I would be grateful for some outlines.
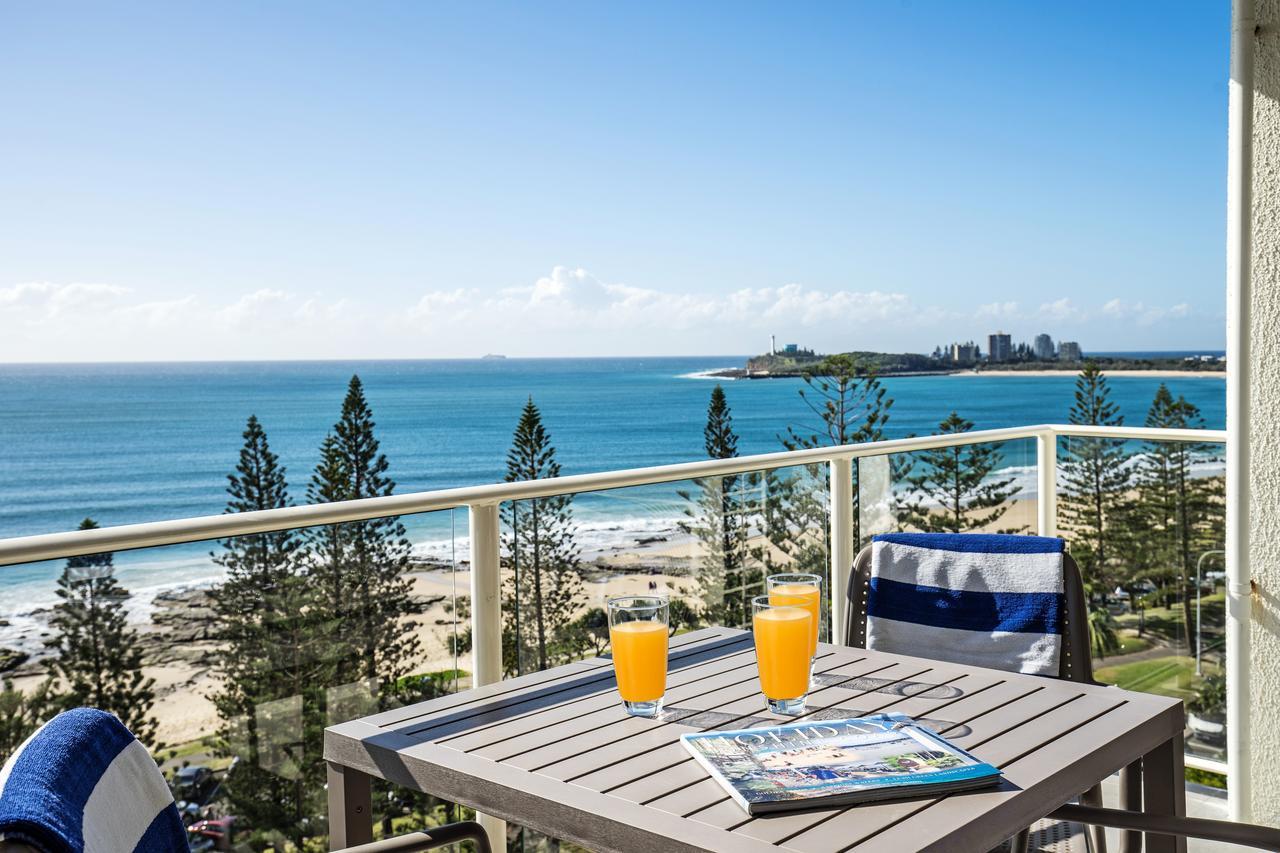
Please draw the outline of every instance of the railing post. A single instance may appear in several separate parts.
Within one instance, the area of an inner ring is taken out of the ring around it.
[[[503,675],[500,582],[500,527],[499,508],[497,504],[473,504],[468,507],[469,517],[471,580],[471,610],[473,685],[477,687],[500,681]],[[477,820],[486,831],[494,851],[506,850],[506,821],[477,812]]]
[[[1057,478],[1057,436],[1054,431],[1047,429],[1037,435],[1037,459],[1038,491],[1037,502],[1039,535],[1049,537],[1057,537],[1057,502],[1056,498]]]
[[[844,615],[846,604],[847,587],[855,555],[854,526],[853,465],[856,461],[848,457],[832,458],[829,464],[830,485],[829,490],[830,569],[831,642],[843,643]]]
[[[1227,217],[1226,395],[1225,550],[1227,589],[1225,637],[1226,669],[1226,752],[1229,819],[1236,821],[1253,820],[1254,786],[1274,785],[1274,773],[1254,748],[1251,730],[1255,715],[1265,733],[1274,723],[1266,709],[1253,704],[1252,620],[1255,607],[1252,566],[1251,480],[1257,478],[1262,495],[1269,490],[1264,484],[1270,471],[1251,472],[1251,397],[1254,330],[1260,334],[1257,355],[1265,357],[1271,346],[1267,341],[1268,325],[1255,325],[1252,317],[1254,270],[1253,222],[1267,217],[1273,203],[1253,212],[1255,52],[1260,36],[1254,0],[1236,0],[1232,3],[1228,111]],[[1270,530],[1259,530],[1259,558],[1265,563],[1271,560]],[[1265,294],[1272,288],[1266,265],[1257,279]],[[1258,684],[1264,692],[1275,689],[1265,687],[1271,669],[1257,669]],[[1260,235],[1265,241],[1264,264],[1272,258],[1269,231]],[[1269,192],[1273,177],[1265,172],[1262,185]],[[1272,429],[1265,421],[1261,426],[1264,439]],[[1259,304],[1270,313],[1270,299]],[[1264,112],[1264,128],[1270,124],[1270,116]],[[1263,381],[1258,390],[1266,390],[1268,383]],[[1263,627],[1264,635],[1275,629]]]

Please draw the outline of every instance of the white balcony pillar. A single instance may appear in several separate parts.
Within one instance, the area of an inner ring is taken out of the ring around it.
[[[1057,435],[1051,430],[1047,430],[1037,435],[1037,485],[1038,531],[1040,536],[1051,537],[1057,536],[1057,504],[1056,497],[1057,475]]]
[[[854,536],[853,491],[853,460],[847,457],[834,459],[829,464],[830,486],[829,492],[830,572],[831,642],[843,642],[844,621],[847,587],[856,551]]]
[[[471,612],[473,685],[477,687],[499,681],[503,678],[500,580],[500,518],[498,504],[471,504],[469,510],[471,585]],[[477,820],[488,834],[494,851],[506,851],[506,824],[504,820],[478,812]]]

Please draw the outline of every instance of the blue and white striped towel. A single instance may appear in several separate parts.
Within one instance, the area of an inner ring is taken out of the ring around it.
[[[982,534],[886,534],[873,537],[871,578],[867,599],[867,648],[1018,672],[1054,676],[1058,675],[1064,607],[1063,540],[1033,536]]]
[[[147,750],[115,716],[97,709],[79,708],[59,714],[30,736],[0,769],[0,839],[25,843],[44,853],[169,853],[189,850],[186,832],[166,782]]]

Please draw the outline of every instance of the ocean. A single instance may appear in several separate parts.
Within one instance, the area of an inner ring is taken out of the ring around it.
[[[743,364],[744,356],[642,358],[0,365],[0,538],[73,529],[88,515],[104,526],[221,513],[227,477],[236,463],[246,418],[256,413],[287,470],[294,502],[305,503],[306,482],[317,459],[317,448],[336,419],[351,375],[362,377],[398,493],[500,481],[519,410],[530,396],[539,405],[565,475],[694,460],[704,457],[701,432],[712,385],[705,372]],[[884,379],[894,403],[886,432],[892,437],[930,433],[953,408],[981,429],[1067,420],[1075,377],[1067,376],[931,376]],[[674,486],[655,486],[580,497],[574,504],[587,551],[624,539],[670,531],[682,508]],[[743,454],[776,451],[788,424],[815,430],[817,420],[798,395],[799,379],[723,381]],[[116,555],[122,582],[135,593],[135,616],[144,619],[151,598],[162,590],[216,581],[220,571],[209,559],[210,544],[194,544]],[[1112,375],[1113,396],[1130,425],[1139,425],[1160,382],[1200,407],[1209,428],[1224,426],[1225,384],[1220,375],[1162,378]],[[51,605],[59,563],[48,563],[0,569],[0,614],[15,624],[0,628],[0,645],[32,610]],[[462,511],[405,519],[418,552],[448,559],[466,534],[466,513]],[[1034,449],[1030,441],[1006,445],[1004,465],[1009,473],[1033,489]]]

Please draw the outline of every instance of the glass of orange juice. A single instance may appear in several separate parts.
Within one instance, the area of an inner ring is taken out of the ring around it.
[[[810,634],[810,657],[815,657],[819,635],[822,579],[818,574],[781,574],[770,576],[767,580],[769,601],[775,605],[789,605],[806,608],[812,615]]]
[[[608,599],[609,630],[615,673],[619,691],[625,709],[631,715],[652,718],[657,717],[661,712],[666,683],[669,627],[668,598],[661,596],[621,596]]]
[[[774,604],[769,596],[758,596],[753,599],[753,629],[759,678],[770,711],[778,714],[793,715],[803,713],[809,688],[811,663],[811,624],[814,617],[808,607],[792,604]]]

